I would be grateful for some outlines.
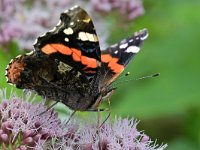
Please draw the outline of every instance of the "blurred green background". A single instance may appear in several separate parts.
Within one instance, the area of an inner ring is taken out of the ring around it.
[[[133,80],[117,85],[119,86],[118,90],[114,93],[111,99],[111,107],[112,117],[116,114],[125,117],[129,116],[141,120],[139,127],[140,130],[144,130],[153,140],[157,139],[158,143],[168,143],[168,150],[196,150],[200,149],[200,49],[200,28],[200,0],[176,0],[178,1],[170,0],[166,1],[144,0],[144,6],[146,13],[135,21],[124,26],[122,26],[117,21],[117,17],[109,16],[107,19],[115,25],[112,29],[109,41],[112,44],[130,35],[137,30],[144,28],[149,29],[149,37],[145,42],[140,53],[136,57],[134,61],[125,69],[132,74],[123,80],[139,77],[156,73],[160,73],[160,77],[135,81]],[[4,74],[4,70],[10,59],[19,53],[15,44],[11,44],[10,49],[15,50],[11,53],[8,53],[0,49],[0,88],[5,87],[10,88],[12,87],[5,82]]]

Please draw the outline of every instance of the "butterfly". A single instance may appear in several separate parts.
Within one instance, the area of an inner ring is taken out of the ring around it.
[[[148,38],[148,33],[147,29],[140,30],[130,37],[123,40],[116,44],[110,46],[104,50],[100,50],[99,41],[92,20],[84,9],[78,6],[75,6],[61,13],[59,22],[53,29],[42,35],[37,38],[34,44],[34,50],[29,53],[22,55],[20,55],[10,61],[6,69],[7,82],[16,85],[17,88],[23,89],[27,89],[35,91],[40,95],[44,97],[64,104],[73,110],[84,111],[91,109],[96,109],[102,101],[111,95],[115,89],[112,84],[125,68],[133,59],[140,50],[140,47],[144,40]]]

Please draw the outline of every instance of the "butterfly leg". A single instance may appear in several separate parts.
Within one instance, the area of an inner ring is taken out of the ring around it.
[[[105,108],[101,109],[96,108],[98,109],[88,109],[87,111],[91,112],[89,111],[94,112],[98,112],[98,122],[100,117],[99,115],[99,112],[105,111],[109,113],[108,114],[104,120],[101,124],[99,122],[100,126],[99,127],[101,128],[105,122],[109,119],[111,115],[110,106],[108,107],[110,108],[107,108],[103,109]]]
[[[73,116],[75,115],[76,111],[75,109],[71,114],[67,121],[66,121],[65,125],[67,125]]]
[[[111,108],[107,109],[103,109],[97,108],[95,109],[90,109],[87,111],[91,111],[99,113],[98,114],[97,127],[96,131],[97,130],[99,142],[98,143],[99,150],[102,150],[101,139],[101,134],[100,136],[101,132],[101,128],[106,121],[107,121],[110,116],[110,109]],[[100,112],[102,111],[109,111],[109,113],[105,120],[100,124]],[[110,107],[110,104],[109,106]]]
[[[56,102],[49,106],[46,110],[39,114],[39,116],[43,114],[53,108],[58,102],[57,100]]]
[[[106,111],[108,112],[108,115],[107,116],[101,124],[100,127],[101,128],[104,124],[110,117],[111,116],[111,112],[110,109],[111,111],[110,104],[110,100],[108,98],[108,107]]]

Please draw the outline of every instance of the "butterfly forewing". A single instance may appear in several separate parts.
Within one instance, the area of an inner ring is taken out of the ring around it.
[[[45,54],[50,55],[51,57],[63,62],[72,67],[77,69],[77,70],[86,74],[95,74],[100,60],[100,50],[98,38],[92,21],[86,11],[77,6],[76,6],[68,10],[67,10],[60,15],[60,20],[56,27],[50,31],[43,35],[38,38],[36,43],[34,47],[36,51],[41,51]]]
[[[148,36],[148,31],[145,29],[144,29],[137,32],[132,36],[128,38],[123,40],[120,42],[109,47],[105,50],[101,51],[101,62],[102,62],[101,66],[101,70],[104,81],[103,80],[103,85],[111,83],[125,68],[128,63],[133,59],[140,50],[140,47],[142,43]]]

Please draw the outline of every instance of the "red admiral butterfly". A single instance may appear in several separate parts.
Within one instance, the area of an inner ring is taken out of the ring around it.
[[[6,70],[7,83],[15,84],[17,88],[34,90],[40,95],[46,98],[61,102],[68,106],[70,109],[84,111],[90,109],[96,109],[102,100],[111,94],[115,89],[111,85],[114,80],[120,75],[126,66],[134,57],[139,52],[141,43],[147,38],[148,34],[146,29],[137,32],[132,36],[120,42],[109,47],[105,50],[100,51],[100,48],[97,35],[95,31],[93,23],[91,19],[85,11],[79,7],[76,6],[62,13],[61,14],[59,23],[52,30],[41,36],[37,39],[34,45],[35,50],[30,53],[18,56],[10,62]]]

